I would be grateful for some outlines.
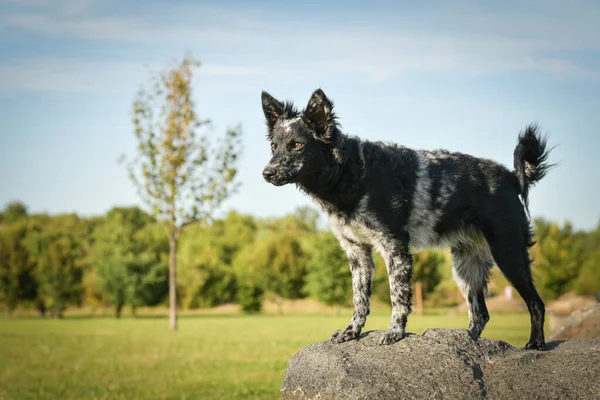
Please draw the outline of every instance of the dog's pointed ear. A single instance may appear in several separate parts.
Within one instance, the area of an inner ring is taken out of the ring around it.
[[[269,133],[269,137],[274,126],[278,119],[284,112],[284,104],[273,97],[268,93],[266,91],[262,91],[261,97],[262,101],[262,106],[263,110],[267,123]]]
[[[336,117],[333,111],[333,102],[329,100],[321,89],[317,89],[313,93],[307,105],[304,113],[309,120],[313,123],[316,129],[318,138],[326,142],[331,142],[336,131]]]

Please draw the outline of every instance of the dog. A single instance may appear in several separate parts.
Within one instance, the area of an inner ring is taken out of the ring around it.
[[[294,184],[316,202],[327,216],[332,230],[347,255],[352,277],[354,311],[349,326],[332,334],[331,342],[340,343],[358,338],[370,311],[371,286],[374,269],[372,250],[378,251],[385,261],[389,278],[392,313],[388,328],[381,337],[380,344],[390,345],[404,338],[407,318],[411,311],[412,250],[446,246],[451,248],[453,277],[468,305],[469,323],[468,333],[475,339],[479,337],[490,317],[485,303],[485,294],[490,268],[496,264],[522,297],[527,305],[531,320],[530,339],[524,348],[543,350],[545,345],[544,331],[545,307],[533,283],[528,250],[533,244],[528,201],[529,188],[544,177],[551,166],[547,163],[547,138],[541,136],[537,124],[528,125],[519,135],[515,151],[513,172],[493,161],[455,152],[415,150],[394,144],[368,141],[342,133],[331,101],[320,88],[311,95],[305,110],[298,111],[291,102],[282,102],[262,91],[262,105],[267,127],[267,138],[271,144],[272,156],[262,173],[265,180],[274,185]]]

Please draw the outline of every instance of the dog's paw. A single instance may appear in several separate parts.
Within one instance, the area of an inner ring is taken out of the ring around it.
[[[359,336],[360,332],[355,330],[350,326],[349,326],[344,329],[336,331],[331,337],[330,341],[334,343],[341,343],[355,339]]]
[[[405,337],[405,335],[404,331],[398,330],[386,330],[380,340],[380,344],[383,345],[388,345],[393,344],[399,341]]]
[[[525,345],[524,350],[536,350],[543,351],[545,348],[545,344],[542,342],[529,342]]]
[[[475,328],[470,328],[467,332],[471,339],[472,339],[475,341],[476,341],[480,338],[481,330],[473,329]]]

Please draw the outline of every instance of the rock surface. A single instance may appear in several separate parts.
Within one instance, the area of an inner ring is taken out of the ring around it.
[[[549,336],[549,340],[568,340],[574,338],[600,338],[600,304],[597,303],[572,312],[569,317],[565,320],[564,325],[557,329]]]
[[[543,399],[600,399],[600,339],[576,339],[566,342],[555,341],[548,344],[545,352],[525,351],[503,342],[485,339],[473,340],[464,329],[430,329],[421,336],[412,334],[392,346],[379,346],[382,331],[373,331],[362,334],[360,339],[340,344],[333,344],[328,341],[312,344],[301,350],[289,361],[281,392],[284,399]]]

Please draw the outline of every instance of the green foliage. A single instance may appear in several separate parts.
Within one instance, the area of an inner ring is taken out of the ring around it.
[[[427,295],[425,302],[426,306],[431,308],[448,307],[453,307],[464,301],[455,282],[451,280],[442,280],[432,292]]]
[[[19,303],[25,300],[34,300],[37,295],[37,284],[34,278],[34,273],[35,263],[33,263],[24,245],[24,241],[27,234],[27,226],[26,222],[19,222],[0,230],[0,302],[4,304],[10,313],[13,311]]]
[[[237,189],[238,185],[235,180],[237,173],[236,165],[241,151],[241,131],[239,127],[229,129],[212,143],[207,134],[199,134],[198,129],[209,124],[209,120],[201,120],[196,113],[192,97],[192,80],[195,69],[200,66],[200,62],[187,55],[182,61],[152,78],[150,86],[140,89],[133,104],[133,122],[138,143],[138,157],[129,163],[130,177],[155,215],[178,226],[194,221],[207,221],[216,208]]]
[[[306,256],[298,239],[290,234],[284,233],[280,234],[273,234],[258,240],[251,245],[244,248],[237,256],[234,261],[234,268],[240,286],[252,288],[248,293],[261,294],[265,292],[270,292],[281,298],[288,299],[302,298],[304,296],[303,289],[305,283],[306,267]]]
[[[113,208],[96,228],[94,232],[93,260],[97,268],[97,275],[100,281],[100,289],[105,298],[115,306],[116,316],[120,317],[122,309],[125,305],[129,305],[133,308],[145,305],[152,305],[158,303],[165,294],[167,274],[167,261],[168,244],[163,227],[155,223],[152,217],[136,207],[127,208]]]
[[[373,257],[375,265],[375,269],[372,288],[373,294],[378,300],[386,304],[390,304],[391,303],[389,282],[388,278],[386,265],[385,262],[378,252],[374,252]]]
[[[187,308],[208,307],[234,301],[237,289],[235,275],[232,265],[234,259],[240,250],[254,241],[257,229],[256,223],[252,217],[230,212],[225,219],[215,221],[211,226],[191,226],[183,232],[180,245],[178,259],[181,280],[180,289],[183,305]]]
[[[112,304],[119,314],[125,305],[135,308],[163,304],[168,290],[168,256],[170,247],[164,224],[136,207],[114,208],[104,216],[83,219],[75,215],[28,215],[22,205],[9,212],[11,223],[0,223],[0,302],[7,311],[38,306],[51,308],[59,317],[67,306],[98,308]],[[346,257],[332,233],[319,230],[317,212],[309,208],[300,208],[290,215],[274,219],[260,220],[231,211],[222,219],[190,224],[182,228],[177,257],[180,268],[178,291],[183,308],[209,307],[237,301],[247,313],[260,311],[263,299],[275,299],[281,307],[281,299],[296,299],[307,295],[329,305],[351,305],[351,276]],[[534,261],[533,269],[541,294],[548,300],[572,290],[582,295],[593,295],[600,290],[600,226],[591,232],[575,232],[568,223],[563,226],[536,220],[536,243],[531,251]],[[413,282],[421,281],[427,306],[452,306],[460,299],[455,285],[450,278],[450,267],[444,268],[448,252],[427,251],[414,255]],[[373,297],[389,305],[389,285],[385,263],[376,252]],[[496,294],[508,283],[495,268],[491,277],[494,284],[492,292]]]
[[[579,273],[585,255],[581,240],[574,232],[570,223],[565,223],[562,228],[558,225],[538,219],[535,223],[537,242],[530,250],[534,260],[533,268],[535,276],[538,282],[542,297],[549,299],[554,299],[572,289],[573,283]]]
[[[426,250],[415,254],[413,258],[413,282],[422,282],[423,299],[427,299],[428,295],[432,293],[441,281],[442,277],[440,270],[440,268],[445,262],[444,255],[438,251]]]
[[[600,250],[595,250],[582,265],[577,279],[574,283],[574,288],[577,293],[581,295],[594,295],[600,291]]]
[[[585,254],[585,258],[581,266],[578,277],[574,284],[575,291],[581,295],[594,295],[600,291],[600,226],[599,224],[593,232],[581,238]]]
[[[64,310],[69,302],[80,303],[83,290],[82,283],[82,277],[88,261],[87,256],[89,252],[89,224],[74,214],[57,216],[52,218],[43,217],[34,220],[30,226],[24,242],[29,252],[36,264],[35,275],[39,290],[39,296],[46,307],[53,308],[57,317],[61,317]]]
[[[26,205],[19,201],[15,201],[7,204],[2,214],[2,218],[0,222],[6,224],[11,224],[23,219],[27,217],[27,209]]]
[[[262,307],[262,301],[264,297],[264,290],[258,283],[254,282],[244,282],[239,282],[239,287],[237,293],[237,298],[243,312],[250,314],[257,313],[261,311]]]
[[[302,249],[300,241],[292,235],[283,235],[266,239],[263,247],[259,245],[258,247],[265,251],[266,258],[262,259],[267,262],[264,265],[266,272],[266,289],[283,298],[290,299],[296,299],[304,297],[302,290],[305,284],[306,266],[306,256]]]
[[[341,248],[337,239],[330,232],[322,232],[316,234],[311,237],[311,242],[307,252],[309,256],[308,258],[306,282],[305,290],[311,297],[315,298],[328,305],[346,305],[352,302],[352,280],[347,257],[345,253]]]

